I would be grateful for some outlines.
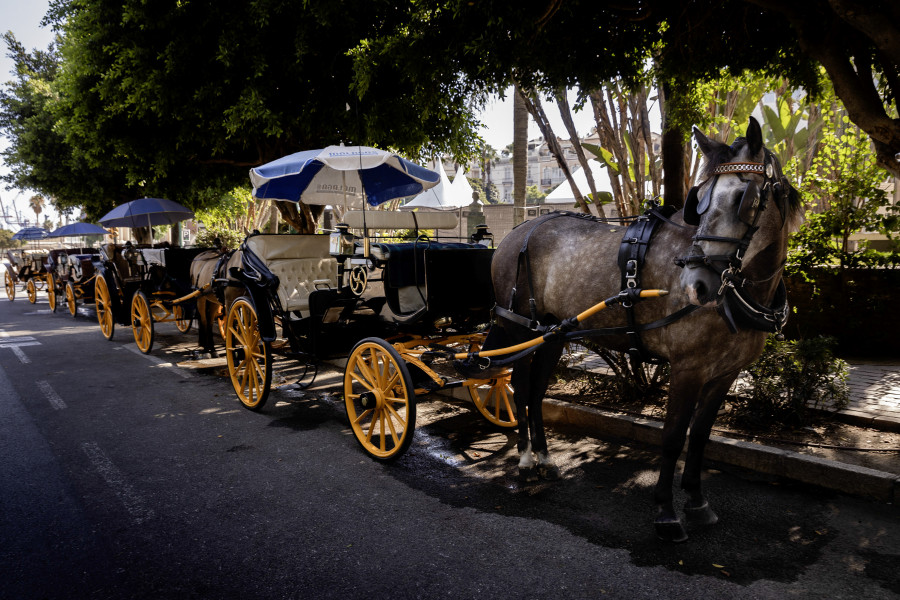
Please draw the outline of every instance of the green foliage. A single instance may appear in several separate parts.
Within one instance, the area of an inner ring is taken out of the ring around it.
[[[199,231],[196,236],[195,241],[195,245],[199,247],[207,247],[211,248],[217,246],[216,241],[223,247],[227,249],[233,249],[238,248],[246,236],[242,233],[231,229],[223,228],[211,229],[207,228]]]
[[[824,126],[818,151],[800,186],[800,191],[807,205],[811,207],[800,230],[791,238],[789,259],[791,272],[808,272],[815,266],[838,265],[842,268],[877,266],[884,263],[885,257],[869,248],[866,240],[860,240],[857,249],[852,249],[850,237],[860,231],[880,232],[892,240],[900,230],[900,207],[893,205],[882,185],[888,178],[888,174],[876,164],[876,158],[868,136],[857,127],[849,124],[849,118],[833,105],[823,110]],[[887,256],[887,262],[897,262],[897,257]]]
[[[761,357],[747,369],[750,379],[750,389],[733,401],[735,418],[740,422],[752,426],[766,427],[778,424],[790,426],[802,426],[808,422],[813,409],[825,409],[838,410],[846,406],[849,398],[847,385],[848,369],[846,362],[833,356],[834,338],[817,337],[813,339],[794,341],[778,341],[770,336]]]
[[[0,248],[17,248],[23,246],[26,242],[20,240],[16,240],[12,239],[14,232],[6,229],[0,229]]]
[[[249,190],[245,187],[237,187],[226,193],[220,193],[212,189],[205,190],[198,201],[204,203],[208,208],[195,210],[195,218],[204,225],[205,229],[197,233],[196,245],[214,247],[214,241],[217,237],[223,246],[229,249],[237,248],[244,239],[246,232],[245,219],[254,201]]]
[[[536,205],[541,203],[545,199],[548,194],[541,191],[537,185],[533,185],[526,188],[526,204],[531,205]]]

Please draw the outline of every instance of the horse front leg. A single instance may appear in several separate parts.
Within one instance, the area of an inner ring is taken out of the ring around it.
[[[702,526],[715,524],[719,519],[709,506],[708,502],[702,492],[701,475],[703,454],[719,409],[732,383],[737,378],[737,373],[733,372],[707,383],[702,392],[690,428],[690,435],[681,486],[690,495],[684,506],[685,517],[689,525]]]
[[[559,478],[559,468],[550,456],[546,436],[542,412],[542,403],[554,369],[563,351],[563,344],[559,342],[546,342],[534,355],[529,367],[521,370],[527,373],[527,389],[526,400],[529,443],[525,451],[520,457],[519,469],[520,475],[525,474],[526,480],[531,481],[536,480],[539,476],[550,480]],[[512,380],[514,394],[518,399],[518,390],[515,379]],[[522,410],[517,399],[517,412]],[[520,416],[520,426],[522,421]]]
[[[657,535],[662,540],[674,542],[682,542],[687,540],[687,533],[673,506],[673,494],[674,476],[677,462],[683,450],[687,432],[701,385],[696,380],[696,376],[680,370],[673,363],[665,423],[663,429],[662,450],[658,480],[654,490],[654,499],[658,508],[658,513],[654,523]]]
[[[529,403],[530,380],[529,371],[531,364],[531,357],[529,356],[515,363],[512,369],[511,382],[518,423],[518,433],[517,448],[520,459],[518,465],[518,476],[521,481],[537,481],[537,475],[532,454],[532,445],[530,437],[531,426],[530,422],[531,416],[528,409]]]

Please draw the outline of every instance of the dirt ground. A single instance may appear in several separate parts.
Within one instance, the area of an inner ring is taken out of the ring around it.
[[[765,445],[900,475],[900,433],[877,430],[842,422],[831,413],[818,410],[810,424],[797,428],[781,427],[764,430],[750,428],[737,422],[732,413],[731,404],[727,401],[714,426],[713,434]],[[665,397],[644,403],[636,402],[624,402],[593,382],[586,382],[584,376],[573,375],[558,380],[548,389],[547,397],[613,412],[662,420],[665,413]]]

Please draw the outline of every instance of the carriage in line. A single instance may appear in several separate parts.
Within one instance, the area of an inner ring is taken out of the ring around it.
[[[37,293],[48,288],[48,274],[45,264],[48,255],[47,251],[39,250],[12,249],[7,251],[8,262],[3,264],[6,268],[5,277],[5,288],[8,299],[14,301],[16,294],[16,286],[22,284],[29,300],[33,304],[37,302]]]
[[[123,244],[104,244],[100,250],[100,259],[96,265],[94,292],[97,316],[102,334],[109,340],[113,339],[116,324],[130,326],[137,346],[143,354],[152,351],[155,336],[155,324],[160,323],[174,323],[180,332],[187,333],[191,327],[194,313],[189,276],[190,264],[194,257],[207,248],[172,248],[165,243],[152,246],[140,246],[127,242]]]
[[[48,301],[52,312],[56,311],[60,301],[64,299],[68,310],[71,316],[77,316],[78,300],[93,302],[93,295],[95,272],[95,264],[99,258],[99,250],[92,248],[76,248],[72,249],[54,249],[49,252],[46,264]]]

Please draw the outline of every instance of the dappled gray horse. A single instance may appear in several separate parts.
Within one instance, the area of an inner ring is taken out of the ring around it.
[[[700,476],[702,457],[717,411],[737,374],[761,354],[767,333],[780,333],[788,312],[781,272],[786,260],[789,233],[799,224],[799,197],[782,174],[778,161],[763,145],[759,124],[751,118],[746,134],[729,146],[709,139],[695,128],[693,134],[706,160],[701,184],[690,192],[683,212],[656,211],[659,223],[641,261],[632,265],[640,270],[638,279],[623,275],[617,263],[626,227],[576,215],[551,213],[517,227],[500,244],[493,259],[492,276],[500,318],[487,344],[492,347],[519,342],[553,328],[589,338],[603,347],[667,361],[672,365],[659,475],[654,494],[659,511],[654,523],[658,536],[669,541],[687,540],[686,530],[673,506],[673,475],[690,426],[691,434],[681,484],[689,496],[684,508],[688,524],[712,524],[718,520],[702,494]],[[561,356],[565,335],[551,336],[537,351],[514,362],[512,382],[519,421],[520,473],[527,478],[559,475],[549,455],[540,407],[552,371]],[[628,310],[616,305],[579,324],[564,321],[607,297],[633,311],[629,326]],[[619,293],[639,280],[641,289],[669,289],[668,296],[638,301],[633,295]]]

